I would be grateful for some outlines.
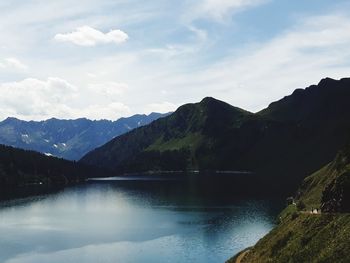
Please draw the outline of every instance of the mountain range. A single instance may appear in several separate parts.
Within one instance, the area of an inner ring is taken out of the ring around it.
[[[63,158],[70,160],[79,160],[83,155],[97,147],[102,145],[115,137],[141,126],[146,125],[157,119],[168,115],[169,114],[152,113],[149,115],[136,115],[126,118],[122,118],[115,121],[103,120],[91,120],[84,118],[73,120],[62,120],[54,118],[43,121],[25,121],[14,118],[8,118],[0,123],[0,144],[2,144],[24,149],[37,151],[45,154]]]
[[[104,145],[90,152],[81,159],[82,163],[98,166],[114,170],[116,174],[151,171],[198,170],[203,171],[230,170],[247,171],[260,174],[266,183],[280,189],[294,190],[303,178],[329,162],[333,159],[339,149],[348,141],[350,133],[350,79],[335,80],[327,78],[320,81],[318,85],[313,85],[305,89],[297,89],[292,94],[272,103],[265,109],[257,113],[253,113],[237,108],[226,103],[209,97],[198,103],[184,105],[179,108],[171,115],[157,120],[146,126],[138,128],[113,139]]]

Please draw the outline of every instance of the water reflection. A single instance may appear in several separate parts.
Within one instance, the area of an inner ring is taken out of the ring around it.
[[[148,181],[142,180],[122,180],[117,181],[92,181],[87,184],[67,189],[57,194],[4,203],[0,206],[0,262],[95,262],[223,262],[239,250],[253,244],[273,227],[274,218],[281,207],[280,202],[273,200],[254,200],[235,196],[227,190],[227,182],[221,187],[189,180],[173,180],[169,181],[159,180]]]

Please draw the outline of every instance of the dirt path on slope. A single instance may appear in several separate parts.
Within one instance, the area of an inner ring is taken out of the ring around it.
[[[247,250],[245,251],[238,256],[235,263],[241,263],[242,259],[251,251],[249,250]]]

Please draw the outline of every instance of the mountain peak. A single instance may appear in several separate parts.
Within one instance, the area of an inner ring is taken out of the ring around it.
[[[214,113],[215,114],[219,114],[227,112],[242,114],[249,114],[251,113],[247,111],[237,107],[231,105],[223,101],[216,99],[212,97],[206,97],[202,99],[198,104],[201,108]]]
[[[225,102],[212,97],[206,97],[202,99],[199,103],[199,105],[204,106],[215,106],[219,105],[224,106],[224,105],[229,107],[233,107],[233,106]]]
[[[2,122],[9,123],[20,122],[21,120],[17,118],[13,117],[8,117]]]
[[[214,107],[214,108],[219,106],[224,107],[233,107],[233,106],[225,102],[219,100],[212,97],[206,97],[204,98],[197,104],[203,107],[210,107],[210,108]]]
[[[342,78],[338,80],[331,78],[327,77],[323,79],[318,83],[317,87],[322,87],[335,86],[346,85],[350,85],[350,78]]]
[[[345,114],[340,110],[343,106],[346,110],[348,103],[347,99],[350,95],[350,79],[343,79],[337,80],[330,78],[324,78],[316,85],[312,85],[304,89],[296,89],[291,95],[287,96],[280,100],[272,103],[265,109],[258,113],[274,119],[299,121],[304,120],[310,120],[311,116],[314,116],[311,118],[324,118],[327,116],[342,116]]]
[[[334,79],[327,77],[325,78],[323,78],[318,84],[318,86],[324,86],[329,85],[333,83],[337,83],[338,81]]]
[[[200,103],[202,104],[203,103],[213,102],[217,102],[220,101],[212,97],[206,97],[202,99]]]

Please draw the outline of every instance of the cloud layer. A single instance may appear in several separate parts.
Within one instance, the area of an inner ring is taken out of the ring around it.
[[[78,27],[75,31],[68,33],[61,34],[61,33],[55,35],[54,39],[61,42],[70,42],[76,45],[83,46],[94,46],[100,44],[105,44],[109,43],[120,44],[124,42],[129,38],[126,33],[118,29],[109,31],[108,33],[104,33],[89,26],[81,26],[83,27]]]
[[[122,103],[116,101],[117,98],[113,92],[113,87],[118,87],[121,85],[109,83],[108,92],[108,96],[114,101],[101,103],[98,97],[105,93],[105,85],[101,90],[97,84],[94,88],[87,91],[81,89],[63,79],[50,77],[46,80],[41,80],[33,78],[28,78],[21,81],[4,83],[0,85],[1,96],[0,97],[0,118],[4,119],[9,116],[16,116],[23,119],[30,120],[30,119],[37,120],[45,119],[53,117],[64,118],[72,118],[87,117],[91,119],[115,119],[130,114],[130,109]],[[83,92],[88,93],[92,99],[87,103],[82,103],[79,96]]]
[[[186,14],[186,18],[190,20],[203,19],[207,18],[221,22],[225,20],[229,16],[235,13],[245,10],[245,9],[261,5],[269,1],[270,0],[202,0],[200,1],[195,1],[189,10]]]
[[[309,1],[295,0],[297,2],[264,0],[189,0],[169,1],[157,0],[151,1],[129,0],[87,0],[83,4],[66,0],[57,1],[30,0],[22,2],[0,4],[0,110],[0,118],[12,116],[28,119],[43,119],[53,117],[66,118],[87,117],[95,119],[103,118],[114,119],[126,115],[156,111],[172,111],[184,103],[200,101],[203,97],[212,96],[251,111],[261,110],[271,102],[290,93],[296,88],[301,88],[316,83],[323,77],[340,78],[350,76],[350,4],[345,0],[316,0]],[[130,42],[128,34],[133,37]]]
[[[0,61],[0,68],[7,69],[12,69],[23,70],[27,69],[27,66],[18,59],[16,58],[10,57],[12,58],[6,58],[2,61]]]
[[[309,85],[318,83],[318,81],[325,77],[341,78],[350,76],[350,19],[346,16],[339,14],[316,16],[300,20],[296,26],[263,43],[257,43],[243,50],[240,56],[228,56],[221,61],[192,77],[192,85],[199,86],[203,83],[217,96],[234,104],[255,111],[264,108],[271,102],[291,93],[295,88],[303,88]]]

